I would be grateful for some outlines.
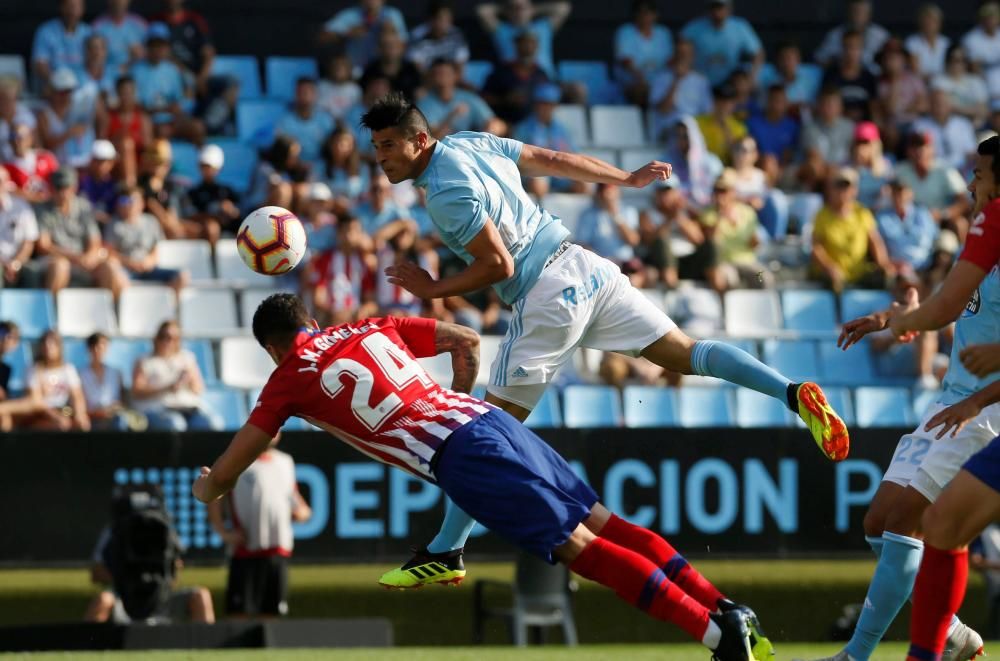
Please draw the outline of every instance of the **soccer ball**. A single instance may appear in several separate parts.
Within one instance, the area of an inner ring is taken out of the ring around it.
[[[306,251],[306,233],[301,221],[291,212],[275,205],[256,209],[244,219],[238,231],[236,241],[239,254],[248,267],[259,273],[269,275],[278,275],[288,272],[298,264]]]

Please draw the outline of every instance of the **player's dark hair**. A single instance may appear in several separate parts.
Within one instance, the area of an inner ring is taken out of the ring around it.
[[[101,340],[107,340],[109,339],[107,335],[101,332],[96,332],[87,337],[86,342],[86,346],[89,350],[93,350]]]
[[[406,137],[411,137],[420,132],[430,134],[429,124],[423,113],[400,92],[391,92],[376,101],[366,113],[361,117],[361,126],[373,132],[395,127],[399,129]]]
[[[278,293],[270,296],[260,303],[254,314],[252,322],[252,329],[254,336],[262,347],[270,345],[283,346],[291,343],[297,333],[311,322],[311,315],[302,300],[294,294],[288,293]]]
[[[991,156],[991,168],[995,182],[1000,182],[1000,136],[994,135],[980,142],[977,149],[977,153],[982,156]]]

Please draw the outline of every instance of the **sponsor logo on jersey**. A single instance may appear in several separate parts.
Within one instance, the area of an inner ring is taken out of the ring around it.
[[[962,315],[964,317],[970,317],[978,314],[981,307],[981,295],[980,290],[978,287],[971,296]]]

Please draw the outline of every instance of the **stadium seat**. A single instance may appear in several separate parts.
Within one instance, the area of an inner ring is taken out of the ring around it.
[[[260,148],[268,147],[273,141],[275,134],[275,126],[285,112],[286,107],[284,102],[273,99],[248,99],[238,101],[236,112],[237,135],[240,140]]]
[[[610,79],[607,65],[604,61],[592,60],[560,60],[557,65],[559,80],[564,83],[571,82],[583,84],[586,88],[588,103],[592,105],[599,104],[612,104],[621,102],[622,98],[621,92],[616,84]]]
[[[606,162],[615,166],[619,166],[619,151],[612,148],[589,147],[579,150],[582,154],[596,158],[602,161]]]
[[[586,107],[578,104],[561,104],[556,107],[553,117],[558,122],[567,130],[574,145],[578,150],[591,144]]]
[[[870,349],[867,344],[863,344],[849,348],[847,354],[839,348],[834,340],[818,341],[820,383],[825,384],[849,386],[866,385],[872,383],[875,378],[875,371]]]
[[[837,412],[848,427],[855,425],[856,419],[854,411],[854,407],[850,389],[846,387],[824,387],[823,390],[828,402]],[[798,422],[799,426],[805,427],[800,419]]]
[[[559,392],[557,388],[550,386],[544,392],[538,403],[529,415],[524,424],[531,428],[557,428],[563,425],[561,412]]]
[[[792,415],[786,404],[774,398],[755,391],[744,388],[736,388],[736,421],[738,426],[750,428],[763,427],[782,427],[789,426],[792,421]]]
[[[10,391],[9,395],[19,395],[25,391],[27,387],[27,381],[30,370],[33,363],[33,355],[31,343],[23,339],[19,343],[11,352],[4,356],[4,361],[11,366],[11,373],[8,383],[8,387]]]
[[[190,187],[198,184],[201,180],[198,158],[198,148],[190,142],[180,141],[171,141],[171,147],[172,161],[171,174],[186,186]]]
[[[565,427],[572,428],[615,427],[620,426],[622,417],[621,402],[618,391],[611,386],[595,385],[570,385],[563,389],[563,413]]]
[[[663,149],[649,148],[623,149],[620,156],[619,167],[630,172],[642,167],[651,161],[656,160],[661,160],[665,157]]]
[[[678,390],[678,406],[681,425],[685,427],[719,427],[732,426],[734,422],[731,399],[731,388],[713,388],[683,387]]]
[[[19,54],[6,54],[0,56],[0,78],[8,77],[12,77],[16,78],[20,81],[22,90],[26,87],[27,77],[27,71],[24,57]]]
[[[551,214],[561,219],[563,225],[569,230],[571,234],[575,232],[581,214],[592,205],[592,198],[584,194],[560,193],[552,193],[545,196],[540,205]]]
[[[646,427],[674,427],[679,426],[678,408],[676,389],[652,386],[628,386],[623,390],[624,426],[635,428]]]
[[[133,337],[150,337],[154,335],[161,322],[177,318],[177,297],[174,289],[166,286],[132,286],[122,292],[119,302],[119,314],[121,335]]]
[[[761,355],[757,341],[749,338],[717,338],[716,341],[720,341],[740,349],[751,355],[759,360]]]
[[[770,366],[793,381],[811,381],[819,378],[820,371],[819,367],[816,343],[810,340],[784,340],[770,339],[763,342],[763,362]]]
[[[843,292],[840,299],[841,307],[841,319],[846,322],[882,309],[889,307],[893,301],[892,295],[887,291],[882,290],[848,289]]]
[[[666,297],[668,310],[671,317],[685,329],[698,334],[707,335],[722,330],[723,324],[723,308],[722,301],[718,293],[706,287],[692,286],[684,286],[667,293]]]
[[[782,325],[780,301],[776,292],[769,290],[731,290],[724,293],[725,329],[730,335],[745,336],[773,335]]]
[[[647,144],[644,133],[644,126],[641,110],[635,106],[607,106],[597,105],[590,108],[590,122],[592,133],[593,145],[599,147],[606,147],[618,149],[634,147],[642,147]]]
[[[493,70],[493,63],[485,60],[468,60],[463,67],[463,80],[470,85],[476,90],[482,89],[486,81]]]
[[[912,398],[913,406],[914,420],[919,421],[923,419],[932,405],[936,404],[942,393],[940,389],[925,389],[921,388],[914,391]]]
[[[218,274],[218,279],[233,287],[252,287],[272,289],[277,285],[277,277],[257,273],[253,271],[244,263],[239,255],[235,241],[224,240],[216,243],[216,270]]]
[[[119,370],[122,375],[123,382],[126,388],[131,388],[133,371],[136,361],[152,353],[152,341],[148,339],[133,339],[117,337],[110,340],[105,363]]]
[[[89,363],[89,355],[84,338],[66,337],[63,340],[63,357],[64,361],[73,365],[80,371]]]
[[[453,376],[451,355],[448,352],[431,357],[419,358],[418,361],[430,377],[437,383],[445,387],[451,387]]]
[[[58,329],[61,335],[70,336],[85,337],[97,331],[112,335],[117,335],[117,323],[114,310],[112,294],[109,290],[85,288],[66,288],[58,293],[56,304],[58,315]]]
[[[0,319],[14,322],[18,325],[20,333],[23,337],[30,339],[38,338],[47,330],[56,326],[56,316],[55,307],[51,293],[47,290],[41,289],[5,289],[0,292]]]
[[[180,299],[180,323],[184,336],[217,338],[241,333],[233,291],[228,289],[205,289],[187,288],[182,293]]]
[[[249,190],[252,178],[258,162],[258,154],[256,149],[249,145],[234,139],[219,139],[212,142],[221,147],[224,153],[224,165],[218,176],[218,182],[229,187],[242,196]]]
[[[262,96],[260,73],[256,57],[252,55],[216,55],[212,64],[212,75],[217,76],[229,76],[239,81],[239,99],[256,98]]]
[[[187,271],[192,280],[198,281],[205,280],[212,280],[214,276],[211,258],[211,246],[206,240],[164,240],[157,244],[158,267],[182,269]],[[230,241],[221,241],[218,246],[234,243]]]
[[[221,342],[221,380],[225,385],[235,388],[250,389],[263,387],[274,368],[274,364],[267,352],[251,337],[226,337]]]
[[[267,92],[267,96],[274,99],[285,101],[291,101],[294,97],[296,84],[299,79],[305,77],[314,79],[318,77],[318,68],[315,58],[306,57],[270,56],[265,60]]]
[[[855,388],[856,418],[857,425],[861,427],[909,427],[915,425],[911,404],[909,391],[901,387],[863,387]]]
[[[219,415],[224,421],[225,425],[224,430],[233,431],[240,429],[246,421],[248,416],[246,399],[243,392],[229,388],[206,388],[201,396],[203,404],[211,411]]]
[[[836,301],[833,293],[825,290],[796,289],[782,290],[780,295],[785,329],[808,332],[821,332],[831,334],[836,333],[837,322],[836,313]]]
[[[217,369],[215,363],[214,351],[210,340],[185,338],[182,341],[183,348],[193,353],[198,364],[203,379],[207,385],[217,385],[219,382]]]
[[[489,382],[491,366],[501,347],[504,337],[497,335],[483,335],[480,339],[480,366],[476,381],[478,383],[484,384]]]

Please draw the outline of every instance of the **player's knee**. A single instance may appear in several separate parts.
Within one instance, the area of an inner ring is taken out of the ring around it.
[[[876,506],[871,506],[865,514],[863,521],[863,527],[865,535],[869,537],[877,537],[882,535],[886,528],[886,518],[885,513]]]
[[[940,506],[933,504],[925,510],[921,518],[921,525],[925,543],[938,549],[951,549],[961,547],[963,542],[960,538],[960,526],[958,518],[949,514]]]

